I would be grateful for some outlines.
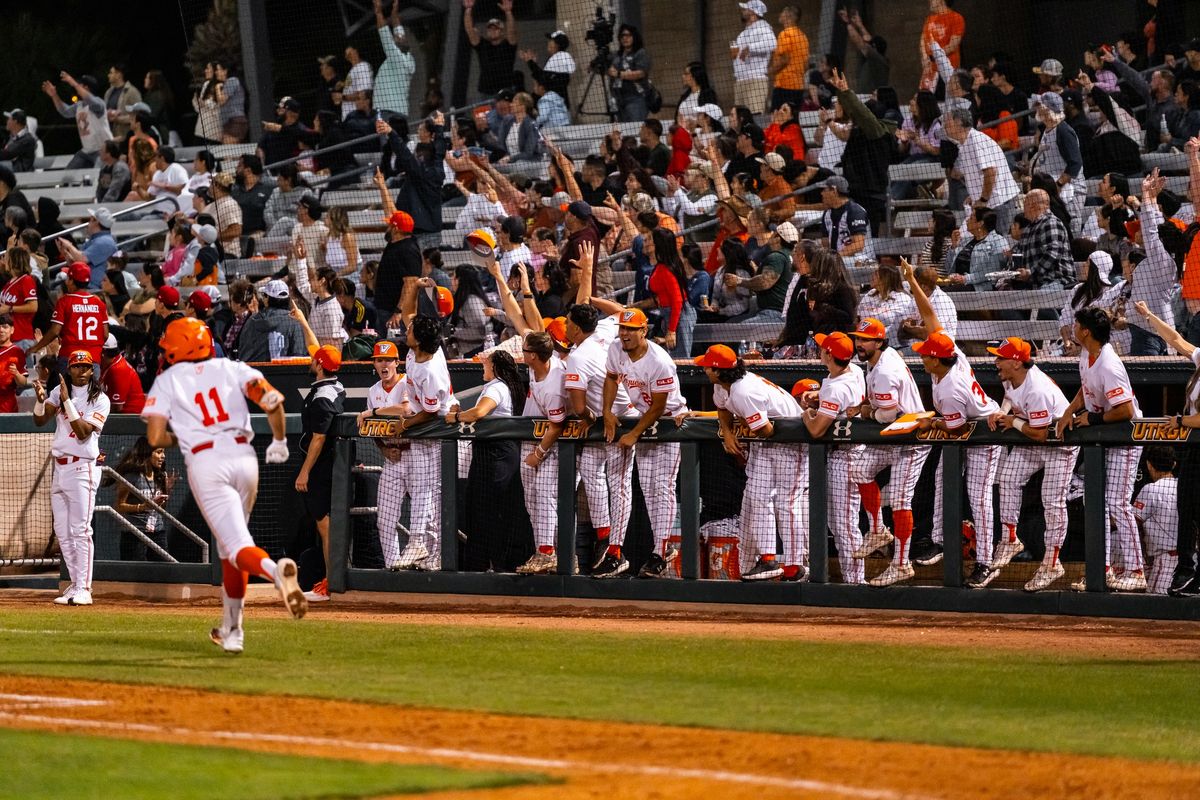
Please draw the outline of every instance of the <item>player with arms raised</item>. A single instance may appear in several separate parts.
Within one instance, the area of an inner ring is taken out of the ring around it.
[[[247,526],[257,493],[259,473],[246,397],[266,411],[274,439],[266,450],[266,463],[281,464],[288,460],[282,395],[258,371],[241,362],[213,357],[213,341],[207,325],[193,317],[171,321],[159,343],[169,367],[156,378],[141,415],[147,424],[147,438],[153,448],[178,445],[184,454],[189,486],[215,539],[222,566],[223,620],[210,634],[212,641],[230,653],[242,653],[244,640],[242,617],[248,574],[273,581],[292,617],[301,618],[307,612],[307,602],[297,582],[297,565],[287,557],[276,563],[254,541]]]
[[[919,420],[919,430],[935,429],[952,434],[959,433],[972,420],[986,420],[999,410],[998,404],[986,394],[975,378],[966,356],[945,332],[929,299],[915,277],[912,265],[902,258],[901,266],[928,334],[928,339],[913,346],[931,377],[933,402],[940,418]],[[992,490],[1003,448],[1000,444],[967,448],[964,461],[970,502],[976,528],[976,565],[965,584],[972,588],[983,588],[995,578],[998,571],[992,568],[993,524],[994,516]],[[937,473],[933,526],[935,543],[942,544],[943,475],[940,461]]]

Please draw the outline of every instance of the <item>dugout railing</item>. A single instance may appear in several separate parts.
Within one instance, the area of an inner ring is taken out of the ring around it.
[[[701,579],[701,461],[706,447],[720,449],[715,418],[690,418],[680,427],[665,419],[646,433],[645,442],[680,442],[679,501],[680,579],[596,579],[572,572],[580,526],[576,510],[576,451],[582,444],[602,441],[603,426],[569,423],[559,441],[559,497],[557,525],[558,568],[555,574],[526,576],[508,573],[459,571],[459,442],[504,439],[532,442],[545,421],[531,418],[482,419],[471,425],[423,424],[404,433],[408,438],[441,440],[442,572],[418,572],[363,568],[351,562],[356,517],[370,517],[362,487],[375,446],[371,437],[361,436],[354,414],[340,417],[334,444],[329,582],[334,595],[347,591],[504,596],[624,601],[700,602],[903,610],[1084,615],[1173,619],[1200,619],[1200,602],[1163,596],[1105,592],[1104,452],[1107,447],[1164,444],[1176,447],[1193,446],[1190,431],[1176,432],[1161,418],[1067,432],[1065,440],[1035,446],[1080,445],[1084,477],[1083,528],[1085,592],[1070,591],[1066,578],[1039,594],[1001,588],[965,589],[960,529],[964,496],[960,480],[943,482],[944,553],[938,586],[902,584],[884,589],[830,582],[831,537],[828,532],[826,460],[830,448],[852,444],[894,446],[914,443],[914,436],[882,436],[880,425],[856,419],[837,423],[823,440],[813,440],[798,420],[778,420],[773,442],[807,443],[810,475],[808,528],[810,577],[808,583],[756,583]],[[261,459],[270,435],[265,417],[254,416],[255,447],[260,452],[260,492],[251,527],[256,539],[276,558],[287,552],[304,517],[292,485],[303,458],[299,445],[299,416],[287,415],[291,457],[286,465],[266,466]],[[214,546],[207,561],[180,559],[180,563],[116,561],[109,541],[117,527],[97,520],[97,582],[220,584],[220,570]],[[8,465],[12,486],[20,485],[16,471],[37,472],[48,453],[50,433],[24,416],[4,415],[0,427],[0,461]],[[961,474],[965,446],[1033,444],[1016,432],[994,432],[977,422],[959,439],[935,433],[919,441],[938,446],[946,476]],[[110,466],[145,428],[137,417],[113,415],[101,440]],[[170,452],[168,468],[181,472],[171,510],[202,535],[210,535],[188,492],[179,452]],[[40,502],[49,505],[49,482],[44,478],[15,493],[13,502],[28,509]],[[388,421],[379,417],[372,433],[388,434]],[[636,477],[629,492],[639,492]],[[28,438],[39,433],[40,444]]]

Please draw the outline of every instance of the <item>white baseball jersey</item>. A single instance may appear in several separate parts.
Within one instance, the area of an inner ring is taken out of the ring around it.
[[[451,406],[458,404],[453,391],[444,352],[440,348],[431,358],[424,362],[417,361],[415,351],[411,349],[406,357],[406,379],[409,401],[419,410],[443,416],[450,411]]]
[[[241,362],[220,358],[213,358],[205,361],[176,363],[157,377],[147,397],[141,417],[160,416],[168,420],[187,462],[195,445],[213,441],[220,434],[232,434],[252,438],[249,409],[245,397],[249,385],[264,378],[261,372]]]
[[[543,416],[554,422],[563,422],[566,417],[566,392],[564,386],[564,367],[560,361],[552,359],[548,363],[549,368],[545,377],[540,381],[534,378],[531,370],[529,389],[522,416]]]
[[[69,385],[70,396],[76,409],[83,420],[96,428],[95,432],[84,441],[79,440],[62,410],[61,388],[55,385],[45,401],[59,409],[56,415],[56,429],[51,451],[55,457],[75,456],[80,458],[95,459],[99,457],[99,435],[110,412],[110,399],[101,391],[92,402],[87,400],[88,386],[78,387]]]
[[[1177,530],[1178,522],[1177,499],[1178,485],[1175,476],[1168,476],[1143,486],[1133,503],[1134,516],[1142,522],[1146,533],[1146,550],[1152,554],[1174,550],[1177,546]]]
[[[645,413],[649,411],[653,394],[667,394],[664,416],[675,417],[687,411],[686,403],[679,390],[676,365],[665,349],[653,342],[647,342],[647,351],[638,361],[633,361],[622,348],[620,342],[614,342],[610,348],[606,365],[607,373],[617,375],[618,383],[625,385],[631,402],[638,411]]]
[[[1197,413],[1200,408],[1200,381],[1196,381],[1194,386],[1190,386],[1191,390],[1186,400],[1185,413],[1190,414]],[[1191,359],[1196,366],[1200,367],[1200,347],[1192,352]]]
[[[602,416],[603,391],[609,350],[616,338],[617,320],[614,315],[599,321],[595,331],[569,353],[565,360],[565,389],[586,390],[586,407],[597,417]],[[630,405],[629,397],[623,385],[619,385],[611,411],[618,416],[627,413]]]
[[[878,362],[866,372],[867,397],[873,407],[880,410],[896,409],[898,415],[921,412],[925,410],[919,391],[909,368],[896,349],[890,348],[881,351]]]
[[[1086,350],[1081,352],[1079,366],[1085,405],[1088,412],[1102,413],[1128,402],[1133,402],[1133,417],[1138,419],[1142,416],[1140,408],[1134,395],[1128,375],[1122,362],[1110,344],[1105,344],[1094,361]]]
[[[399,375],[396,383],[390,391],[384,387],[382,381],[377,382],[368,390],[367,403],[367,409],[373,410],[395,406],[401,406],[408,403],[408,386],[404,375]]]
[[[748,372],[744,377],[733,383],[729,390],[720,385],[715,385],[713,399],[717,408],[727,410],[735,416],[744,419],[748,427],[753,431],[761,429],[773,418],[792,418],[801,416],[802,410],[793,397],[778,386],[755,374]]]
[[[976,380],[966,356],[960,349],[956,348],[957,361],[947,374],[940,379],[934,376],[932,390],[933,402],[936,410],[943,417],[946,427],[952,430],[960,427],[970,420],[984,418],[999,411],[999,406],[982,388]]]
[[[1012,406],[1012,414],[1027,421],[1032,428],[1046,427],[1065,414],[1070,403],[1058,385],[1035,365],[1029,368],[1021,385],[1014,387],[1010,382],[1003,382],[1006,398]]]
[[[831,377],[822,382],[818,395],[819,403],[817,414],[836,419],[846,419],[848,410],[862,404],[866,393],[866,385],[862,369],[852,362],[844,372],[836,377]]]

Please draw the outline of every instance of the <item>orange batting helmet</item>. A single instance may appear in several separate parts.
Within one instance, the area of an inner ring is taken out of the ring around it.
[[[214,347],[211,332],[206,323],[194,318],[180,318],[169,324],[159,342],[159,346],[163,351],[165,360],[170,364],[205,360],[213,357]]]
[[[454,298],[452,292],[447,288],[443,286],[438,286],[436,290],[436,297],[438,313],[440,317],[447,317],[454,311]]]

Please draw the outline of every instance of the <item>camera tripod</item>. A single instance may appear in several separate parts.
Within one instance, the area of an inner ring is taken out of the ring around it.
[[[610,80],[607,74],[607,62],[601,68],[599,56],[589,65],[589,77],[575,111],[576,117],[591,116],[607,116],[610,123],[615,123],[617,118],[615,102],[612,96]],[[584,112],[584,108],[596,82],[596,78],[600,78],[600,90],[602,90],[605,112]]]

